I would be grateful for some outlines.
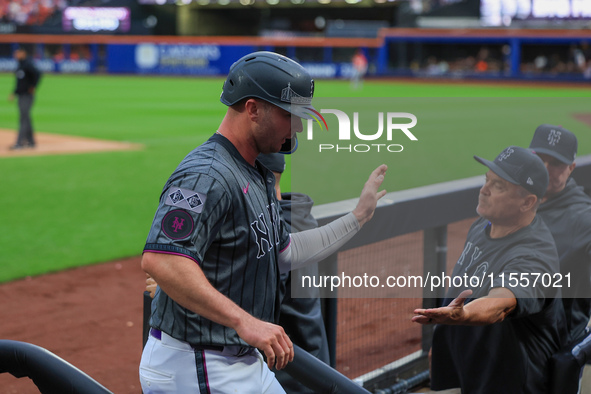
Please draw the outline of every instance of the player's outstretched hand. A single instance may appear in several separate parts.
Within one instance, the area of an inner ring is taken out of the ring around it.
[[[293,361],[294,355],[294,349],[291,341],[282,327],[274,324],[262,321],[250,316],[251,317],[242,322],[240,326],[236,328],[238,335],[246,342],[262,351],[265,355],[270,369],[274,367],[278,370],[283,369],[289,362]]]
[[[444,307],[428,309],[415,309],[414,312],[415,316],[411,320],[414,322],[425,325],[428,324],[462,324],[464,321],[464,308],[465,300],[472,294],[472,290],[463,290],[457,298],[450,302],[448,306]]]
[[[387,170],[387,166],[383,163],[371,173],[368,180],[365,184],[361,193],[359,201],[353,212],[359,222],[360,226],[362,226],[372,218],[378,201],[381,198],[386,194],[386,190],[378,191],[384,179],[385,174]]]

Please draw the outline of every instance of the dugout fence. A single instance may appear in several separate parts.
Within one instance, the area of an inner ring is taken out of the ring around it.
[[[321,266],[321,276],[344,272],[351,276],[384,271],[385,266],[396,265],[396,271],[404,275],[420,275],[424,277],[445,271],[449,274],[461,252],[469,226],[475,217],[479,190],[484,182],[484,175],[465,179],[389,193],[380,201],[373,218],[338,254],[335,262]],[[372,392],[404,392],[413,386],[427,383],[429,377],[427,357],[431,344],[433,326],[421,326],[410,322],[414,308],[437,306],[445,291],[443,287],[433,288],[417,288],[409,293],[391,294],[375,299],[375,293],[370,288],[365,295],[360,287],[353,292],[323,294],[325,316],[334,367],[340,372]],[[357,198],[313,207],[313,214],[321,224],[325,224],[349,212],[356,206]],[[591,189],[591,154],[577,159],[572,177],[590,193]]]

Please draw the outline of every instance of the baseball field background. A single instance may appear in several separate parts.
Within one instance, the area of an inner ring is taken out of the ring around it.
[[[211,78],[104,76],[73,76],[44,74],[32,115],[36,131],[141,144],[144,148],[137,150],[80,154],[0,157],[0,233],[0,283],[77,266],[140,255],[164,182],[183,157],[212,134],[220,123],[226,108],[219,100],[223,79]],[[492,160],[505,146],[512,144],[526,146],[538,123],[559,123],[579,135],[579,155],[591,153],[591,87],[587,85],[546,85],[425,81],[369,81],[359,90],[351,90],[348,81],[317,81],[315,97],[435,97],[444,102],[448,98],[524,98],[545,98],[554,102],[552,110],[562,114],[551,119],[522,119],[517,111],[497,114],[505,127],[490,128],[476,121],[479,117],[477,111],[491,111],[481,105],[458,108],[457,116],[440,119],[446,131],[422,146],[421,156],[402,169],[392,163],[384,185],[388,192],[482,174],[482,167],[472,160],[467,162],[457,159],[460,153],[470,159],[474,153]],[[307,168],[298,165],[297,169],[310,174],[310,190],[321,190],[314,195],[317,204],[355,197],[370,171],[370,166],[346,174],[347,183],[358,186],[353,190],[331,182],[329,191],[322,190],[332,167],[310,161]],[[15,130],[18,122],[16,103],[0,100],[0,128]],[[12,74],[0,74],[0,85],[8,97],[14,83]],[[472,122],[464,127],[451,127],[450,123],[462,123],[462,114],[468,114]],[[289,171],[282,181],[283,191],[291,190]]]

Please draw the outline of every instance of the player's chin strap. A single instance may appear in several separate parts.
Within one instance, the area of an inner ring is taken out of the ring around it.
[[[291,154],[295,152],[298,146],[298,141],[296,136],[295,136],[291,139],[287,139],[280,149],[279,153],[286,154]]]
[[[316,228],[296,233],[292,233],[290,245],[283,251],[279,254],[279,268],[282,273],[288,272],[290,270],[300,268],[310,264],[319,262],[336,252],[358,232],[360,228],[359,222],[352,212],[321,227]]]

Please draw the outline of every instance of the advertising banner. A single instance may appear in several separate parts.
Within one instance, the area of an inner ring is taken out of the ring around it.
[[[197,45],[193,44],[165,44],[142,43],[138,44],[122,45],[112,44],[108,46],[107,61],[109,73],[161,74],[166,75],[197,75],[208,76],[225,75],[234,61],[245,55],[254,51],[256,47],[250,46],[225,46],[214,44]]]

